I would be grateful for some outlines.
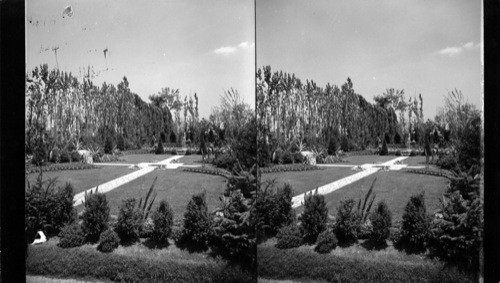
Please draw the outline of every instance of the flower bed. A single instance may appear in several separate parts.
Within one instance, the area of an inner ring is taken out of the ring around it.
[[[203,168],[184,168],[183,170],[187,172],[197,173],[213,175],[224,176],[224,177],[230,175],[230,172],[226,170],[218,168],[211,168],[207,167],[205,168],[201,167]]]

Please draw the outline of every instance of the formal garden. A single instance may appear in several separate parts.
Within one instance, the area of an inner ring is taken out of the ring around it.
[[[257,183],[255,177],[256,139],[255,122],[249,106],[242,101],[237,91],[232,89],[221,96],[221,106],[214,109],[208,118],[199,118],[197,93],[194,98],[181,96],[179,90],[165,88],[145,102],[136,94],[130,92],[126,78],[116,86],[107,83],[97,86],[87,79],[80,81],[68,73],[48,69],[45,64],[27,74],[26,111],[26,155],[25,216],[27,275],[40,275],[56,278],[135,282],[139,281],[184,282],[245,282],[254,280],[256,260],[254,231],[248,220]]]
[[[460,91],[454,90],[446,96],[445,107],[439,111],[434,120],[423,118],[423,97],[406,98],[402,90],[390,89],[374,98],[374,105],[355,92],[350,78],[340,87],[328,84],[324,88],[309,80],[303,82],[293,74],[274,71],[268,66],[257,71],[257,113],[260,123],[259,142],[259,163],[262,167],[261,183],[256,202],[257,249],[258,275],[262,281],[287,280],[306,282],[476,282],[481,268],[480,260],[483,225],[481,125],[481,112],[473,105],[465,101]]]

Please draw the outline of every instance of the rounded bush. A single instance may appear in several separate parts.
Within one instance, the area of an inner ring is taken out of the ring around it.
[[[386,203],[382,201],[383,202],[379,202],[374,212],[370,215],[370,219],[372,226],[372,231],[369,237],[369,239],[375,243],[382,244],[386,244],[386,240],[389,238],[391,230],[390,230],[392,223],[392,215]]]
[[[168,238],[172,235],[173,216],[173,212],[169,205],[167,201],[162,200],[159,205],[158,209],[153,213],[152,218],[154,224],[151,237],[152,240],[158,243],[168,243]]]
[[[294,158],[293,154],[289,151],[284,151],[282,157],[283,164],[290,164],[294,162]]]
[[[314,250],[319,253],[328,253],[332,251],[332,250],[336,248],[338,242],[337,239],[332,231],[326,230],[319,234],[317,241],[317,244]]]
[[[387,144],[385,139],[384,138],[382,145],[382,147],[380,151],[380,155],[387,155],[388,153],[388,149]]]
[[[84,211],[82,215],[83,222],[82,223],[82,228],[85,234],[87,240],[94,242],[99,239],[99,235],[108,228],[109,212],[109,208],[107,200],[105,195],[100,193],[99,193],[89,195],[85,202],[85,207]]]
[[[70,162],[71,158],[69,152],[67,150],[63,149],[60,153],[60,161],[61,163],[65,163]]]
[[[141,229],[142,225],[142,214],[140,210],[136,206],[136,199],[132,198],[127,199],[122,201],[122,203],[119,209],[119,213],[117,222],[115,230],[119,236],[121,243],[133,243],[139,240],[139,233]]]
[[[72,151],[70,157],[72,162],[80,162],[81,158],[80,154],[76,151]]]
[[[51,153],[50,160],[53,163],[59,163],[60,161],[60,151],[57,147],[53,149]]]
[[[361,220],[360,222],[360,216],[354,208],[355,202],[352,198],[341,202],[337,210],[337,220],[335,224],[334,230],[337,237],[341,245],[347,246],[357,242],[358,236],[358,232],[360,229]]]
[[[58,245],[59,247],[66,248],[78,247],[83,245],[85,241],[85,236],[82,229],[80,225],[76,223],[66,225],[61,231],[59,234],[60,239]]]
[[[323,195],[318,195],[317,191],[313,194],[312,192],[308,195],[305,196],[304,205],[304,211],[299,218],[301,222],[300,230],[303,236],[304,242],[311,244],[315,243],[318,235],[326,229],[326,225],[328,217],[328,209]]]
[[[412,196],[406,205],[402,218],[401,229],[401,235],[397,244],[400,247],[410,252],[424,252],[426,249],[426,244],[429,239],[430,233],[430,228],[431,220],[430,215],[427,214],[425,204],[424,193]]]
[[[177,150],[176,149],[172,149],[171,152],[172,155],[177,155]]]
[[[111,252],[119,246],[119,244],[120,240],[118,234],[114,231],[110,229],[108,229],[100,234],[99,241],[99,245],[98,243],[97,249],[102,252],[107,252],[105,253]]]
[[[163,154],[165,153],[164,148],[162,142],[161,138],[160,140],[159,138],[158,142],[155,152],[155,154]]]
[[[303,163],[305,158],[304,157],[300,152],[298,152],[293,155],[294,157],[294,162],[297,163]]]
[[[302,243],[302,236],[300,230],[297,225],[293,224],[287,226],[285,226],[278,230],[277,237],[276,235],[277,241],[277,242],[275,246],[280,249],[286,249],[299,247]]]

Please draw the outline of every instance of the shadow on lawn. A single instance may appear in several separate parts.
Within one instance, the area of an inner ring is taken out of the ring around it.
[[[386,241],[382,242],[377,242],[369,239],[360,244],[360,245],[366,249],[371,251],[374,250],[379,251],[387,248],[388,246],[387,242]]]
[[[159,249],[168,248],[170,245],[170,241],[162,242],[155,241],[150,238],[147,238],[143,243],[143,245],[150,249]]]

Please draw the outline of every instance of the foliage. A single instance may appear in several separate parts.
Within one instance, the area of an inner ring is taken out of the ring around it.
[[[60,157],[60,162],[62,163],[66,163],[71,161],[71,157],[69,152],[65,149],[64,148],[61,152]]]
[[[277,242],[275,246],[280,249],[287,249],[299,247],[302,243],[302,236],[299,227],[295,224],[289,224],[291,225],[284,226],[279,229],[277,234],[276,236]]]
[[[314,250],[319,253],[323,254],[325,253],[329,253],[334,249],[336,248],[338,242],[336,237],[334,233],[328,229],[319,234],[317,241],[316,246]]]
[[[73,162],[79,162],[81,161],[81,157],[79,153],[76,151],[72,151],[70,155],[72,163]]]
[[[483,213],[483,205],[479,196],[479,178],[473,178],[470,176],[465,175],[450,182],[449,189],[441,201],[441,208],[431,225],[432,229],[430,244],[431,254],[450,264],[456,265],[463,269],[473,272],[479,271],[479,257],[483,233],[484,220]]]
[[[96,249],[102,252],[107,253],[111,252],[119,246],[120,240],[120,239],[117,233],[111,229],[106,230],[100,234],[99,241],[99,243]]]
[[[317,194],[317,188],[314,194],[312,192],[308,195],[306,194],[304,198],[304,209],[303,213],[298,217],[301,222],[301,232],[303,236],[303,241],[306,243],[313,244],[317,241],[317,236],[326,229],[326,225],[328,214],[328,210],[325,203],[324,196]]]
[[[164,154],[165,152],[161,139],[158,139],[158,143],[156,148],[155,150],[155,154]]]
[[[139,234],[143,223],[142,214],[140,210],[136,206],[136,199],[132,198],[124,199],[119,209],[118,220],[116,226],[114,230],[118,235],[122,244],[128,244],[133,243],[139,240]]]
[[[60,161],[60,151],[57,147],[53,149],[52,150],[50,156],[50,162],[55,163],[59,163]]]
[[[78,247],[83,245],[85,240],[85,236],[82,230],[80,225],[77,223],[73,223],[71,224],[67,224],[61,231],[58,236],[60,237],[59,241],[58,246],[63,248],[67,248]]]
[[[73,207],[73,187],[68,183],[62,187],[55,187],[56,183],[56,179],[50,179],[43,182],[43,174],[41,171],[33,185],[28,182],[25,194],[25,231],[28,231],[26,236],[29,240],[33,240],[37,231],[42,230],[48,236],[57,235],[63,226],[68,223],[72,223],[76,217],[76,212]]]
[[[379,245],[385,245],[387,240],[390,235],[390,229],[392,225],[392,215],[387,205],[383,200],[377,204],[376,210],[370,214],[370,219],[372,226],[372,231],[369,238],[374,244]]]
[[[382,146],[380,153],[380,155],[387,155],[388,153],[388,149],[386,139],[383,139]]]
[[[114,142],[112,137],[107,136],[104,143],[104,153],[107,154],[112,154],[114,147],[115,147]]]
[[[214,235],[210,244],[210,247],[214,253],[234,263],[240,264],[243,268],[252,271],[256,268],[256,253],[255,218],[254,205],[255,195],[257,188],[257,182],[254,168],[249,172],[245,171],[241,171],[228,177],[226,196],[222,197],[220,207],[215,210],[215,216],[213,224],[214,230]]]
[[[232,171],[238,161],[234,155],[229,152],[225,152],[221,154],[220,154],[214,158],[213,163],[216,167],[231,171]]]
[[[121,133],[120,135],[118,135],[116,147],[121,151],[124,151],[126,148],[125,139]]]
[[[46,147],[42,139],[38,139],[35,149],[33,153],[32,163],[38,166],[43,165],[48,159]]]
[[[376,197],[376,193],[372,194],[377,178],[375,178],[372,183],[364,198],[363,204],[361,207],[361,198],[359,199],[356,211],[359,215],[359,216],[361,223],[365,223],[368,217],[375,198]],[[371,195],[371,200],[370,198]],[[368,202],[368,207],[367,205]]]
[[[360,229],[361,222],[360,215],[355,208],[355,202],[352,198],[347,200],[341,201],[339,206],[337,210],[336,222],[334,226],[334,231],[337,238],[341,246],[348,246],[356,242],[358,238],[358,232]]]
[[[100,281],[125,282],[255,282],[255,273],[247,272],[236,266],[228,266],[223,262],[219,263],[212,261],[204,262],[199,264],[167,258],[162,259],[137,256],[122,255],[115,253],[101,253],[92,249],[64,249],[50,245],[40,245],[38,246],[30,246],[26,263],[26,274],[62,278],[88,278]]]
[[[151,238],[155,243],[160,244],[168,243],[168,238],[172,235],[173,216],[173,212],[169,205],[168,201],[162,200],[159,205],[156,211],[153,213],[152,218],[154,226],[152,233]]]
[[[142,197],[140,198],[137,209],[140,211],[140,215],[142,215],[142,219],[143,221],[147,219],[149,215],[153,205],[155,199],[157,195],[156,191],[154,191],[154,188],[156,184],[157,178],[158,177],[155,177],[150,188],[149,189],[144,198],[144,203]]]
[[[408,252],[422,252],[426,250],[426,245],[430,235],[430,225],[431,221],[430,217],[427,213],[425,203],[424,194],[423,192],[419,194],[411,196],[405,207],[404,213],[402,217],[401,233],[397,245]]]
[[[184,247],[191,251],[205,251],[208,247],[208,243],[213,232],[211,227],[212,221],[207,209],[205,191],[201,193],[193,195],[186,208],[186,211],[184,215],[184,220],[181,240],[178,244],[182,247]]]
[[[299,171],[324,170],[322,169],[325,169],[314,165],[304,164],[284,164],[282,165],[275,165],[268,167],[260,168],[261,173],[264,174],[269,173]]]
[[[265,188],[259,190],[256,199],[254,210],[255,220],[256,218],[255,228],[257,232],[257,239],[259,243],[268,237],[273,237],[281,227],[289,225],[295,221],[295,213],[292,207],[292,201],[293,193],[290,185],[286,184],[282,187],[275,190],[272,187],[274,186],[274,182],[267,182]]]
[[[308,282],[316,281],[325,282],[450,282],[477,282],[477,277],[457,271],[456,269],[446,268],[440,263],[417,263],[394,260],[375,260],[342,256],[318,254],[306,249],[290,249],[284,250],[275,248],[271,246],[259,246],[257,252],[259,265],[257,272],[259,277],[280,280]]]
[[[98,193],[94,193],[87,196],[85,200],[85,207],[83,213],[81,217],[83,221],[82,224],[82,229],[86,237],[86,241],[95,242],[99,239],[100,234],[108,228],[109,210],[108,203],[104,194]]]

